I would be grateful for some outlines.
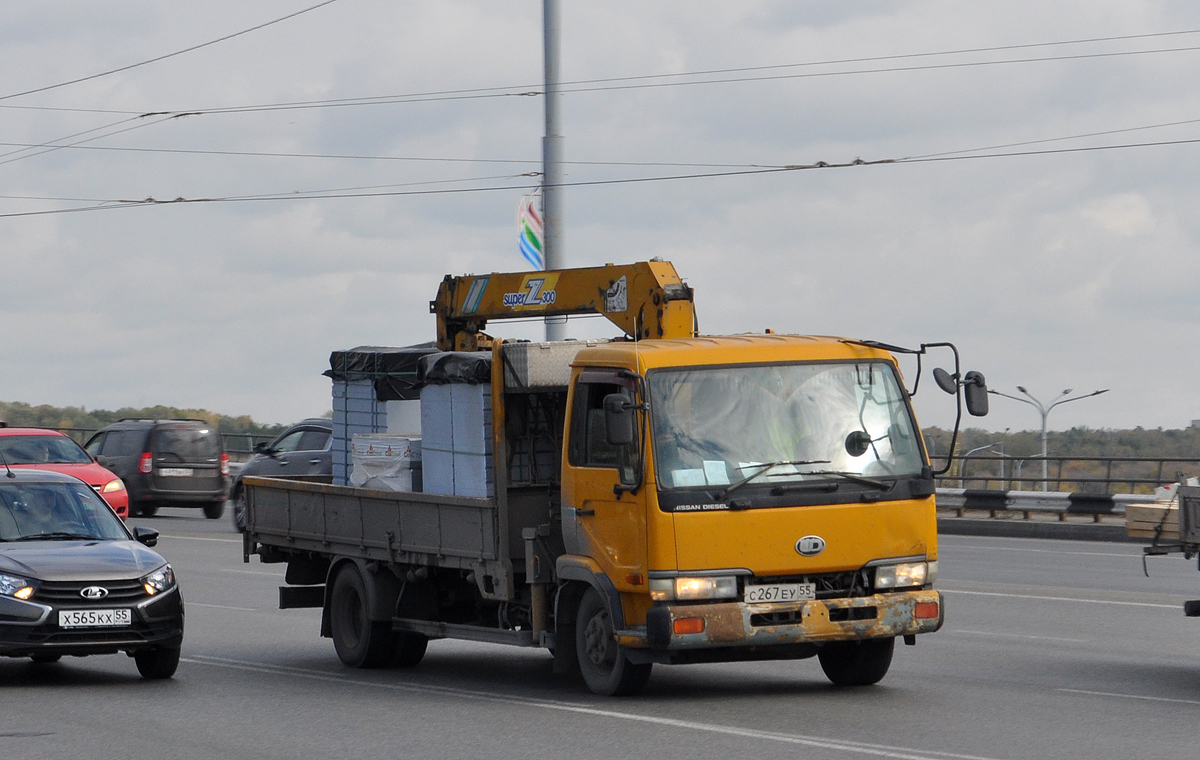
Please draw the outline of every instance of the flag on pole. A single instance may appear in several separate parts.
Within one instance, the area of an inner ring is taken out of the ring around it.
[[[543,248],[543,226],[540,213],[537,208],[540,194],[535,191],[522,196],[518,209],[516,219],[519,247],[520,252],[527,262],[536,270],[541,270],[545,268]]]

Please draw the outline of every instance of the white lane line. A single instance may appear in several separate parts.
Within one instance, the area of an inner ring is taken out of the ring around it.
[[[174,535],[170,534],[160,533],[159,539],[172,539],[217,542],[242,544],[242,541],[237,539],[228,539],[212,538],[193,536]]]
[[[267,576],[277,578],[283,578],[284,574],[282,571],[278,572],[267,572],[259,571],[241,570],[224,568],[220,568],[221,572]]]
[[[1030,635],[1014,634],[985,631],[957,629],[950,632],[955,633],[978,635],[1022,639],[1044,640],[1076,643],[1086,643],[1090,640],[1080,639]]]
[[[1097,556],[1106,557],[1140,559],[1140,554],[1129,554],[1098,552],[1072,551],[1060,551],[1049,549],[1040,549],[1021,547],[970,545],[947,544],[945,548],[950,549],[963,549],[1009,551],[1036,553],[1043,553],[1059,555]]]
[[[191,607],[199,607],[230,610],[245,611],[259,611],[254,608],[248,608],[236,606],[209,604],[187,601],[184,606]]]
[[[371,687],[395,691],[453,696],[510,705],[517,703],[531,707],[725,735],[742,737],[844,752],[907,760],[930,760],[934,758],[950,758],[954,760],[995,760],[978,756],[928,750],[921,750],[836,739],[761,731],[726,725],[705,723],[595,708],[581,704],[552,700],[544,700],[498,693],[425,685],[369,681],[323,674],[285,666],[265,665],[230,659],[198,655],[180,660],[188,663],[279,675],[288,675],[320,681]]]
[[[1194,700],[1179,699],[1105,692],[1063,688],[1059,688],[1054,691],[1094,696],[1100,696],[1127,699],[1196,705],[1200,705],[1200,701]]]
[[[940,588],[943,593],[987,596],[1037,600],[1076,602],[1085,603],[1158,608],[1177,610],[1181,609],[1181,605],[1174,605],[1114,600],[1102,600],[1066,597],[1060,597],[989,592],[960,590]]]

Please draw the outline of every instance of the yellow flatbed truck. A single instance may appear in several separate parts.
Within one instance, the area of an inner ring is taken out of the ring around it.
[[[446,278],[432,308],[439,318],[439,347],[489,358],[494,492],[485,497],[395,492],[247,477],[245,559],[289,563],[280,607],[322,607],[322,630],[347,665],[363,667],[417,664],[429,639],[449,637],[552,649],[558,672],[579,672],[592,692],[634,694],[647,682],[653,664],[816,658],[829,679],[844,686],[877,683],[889,669],[895,641],[938,630],[943,621],[942,599],[934,587],[938,559],[934,477],[895,357],[880,344],[835,338],[768,334],[697,336],[691,291],[665,261],[588,269]],[[489,318],[589,312],[603,313],[627,333],[614,341],[529,344],[493,339],[481,331]],[[955,373],[935,370],[936,381],[974,414],[986,413],[986,389],[978,373],[959,374],[955,349]],[[553,442],[541,450],[529,442],[540,436]]]

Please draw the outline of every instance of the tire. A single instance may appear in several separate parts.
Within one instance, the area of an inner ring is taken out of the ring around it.
[[[35,663],[40,664],[50,664],[58,662],[62,658],[62,654],[35,654],[31,656],[31,660]]]
[[[204,514],[207,519],[219,519],[223,515],[225,506],[224,501],[214,501],[203,506],[203,510]]]
[[[576,619],[576,648],[580,671],[589,690],[596,694],[606,696],[624,696],[636,694],[644,688],[650,676],[652,664],[633,664],[626,657],[623,648],[616,642],[610,614],[604,601],[595,589],[589,588],[581,599]]]
[[[426,652],[428,641],[427,637],[419,633],[405,632],[392,632],[393,640],[393,647],[389,665],[393,667],[412,667],[417,665],[421,660]]]
[[[234,528],[240,533],[244,533],[246,529],[245,516],[246,510],[245,497],[243,491],[239,488],[234,494],[231,500],[230,516]]]
[[[138,504],[137,508],[139,516],[147,517],[151,517],[155,516],[159,509],[158,505],[152,503],[142,502]]]
[[[348,666],[358,668],[377,668],[387,666],[393,659],[393,638],[390,621],[373,621],[369,619],[365,586],[356,566],[348,565],[339,571],[332,586],[330,604],[330,619],[333,642],[340,660]]]
[[[878,683],[888,672],[893,656],[895,638],[885,638],[848,642],[835,642],[824,645],[818,652],[818,658],[823,671],[832,683],[839,686],[863,686]]]
[[[153,649],[141,651],[134,654],[135,663],[140,674],[146,679],[155,680],[171,678],[176,672],[180,657],[180,649],[175,647],[170,649]]]

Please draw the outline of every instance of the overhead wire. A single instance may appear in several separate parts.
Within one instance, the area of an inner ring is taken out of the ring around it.
[[[795,164],[777,167],[658,176],[575,181],[560,183],[559,187],[588,187],[783,173],[808,170],[955,161],[1088,152],[1192,144],[1200,143],[1200,138],[1149,142],[968,155],[951,155],[867,160],[861,159],[835,163],[820,161],[809,164]],[[0,218],[8,218],[73,213],[119,208],[131,208],[150,205],[253,202],[296,200],[343,199],[446,195],[528,189],[528,183],[519,185],[495,185],[478,187],[365,192],[312,191],[305,193],[297,192],[236,196],[158,199],[152,197],[135,200],[116,199],[92,206],[20,212],[0,213]]]
[[[1200,28],[1140,34],[1084,38],[1069,40],[858,57],[681,72],[572,80],[561,83],[562,92],[582,92],[795,78],[926,70],[933,69],[1152,54],[1200,50],[1199,46],[1154,49],[951,63],[906,67],[893,67],[801,74],[693,80],[685,82],[652,82],[648,80],[718,75],[797,68],[852,64],[1005,51],[1200,34]],[[211,114],[256,112],[451,100],[543,95],[539,85],[526,85],[455,89],[399,94],[203,108],[179,109],[195,113]],[[67,109],[54,107],[0,104],[0,108],[67,110],[136,114],[142,112],[99,109]],[[27,93],[18,93],[0,98],[4,99]],[[607,84],[611,87],[588,87]]]
[[[325,0],[317,4],[258,25],[177,51],[127,65],[70,80],[0,96],[1,101],[60,88],[100,78],[151,64],[191,52],[251,33],[331,4],[339,0]]]

